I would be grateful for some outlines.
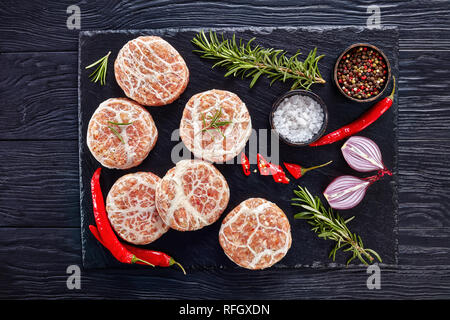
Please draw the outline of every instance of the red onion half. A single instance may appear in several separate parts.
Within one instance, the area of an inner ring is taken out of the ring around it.
[[[343,210],[352,208],[359,204],[365,196],[367,188],[370,186],[371,182],[366,180],[361,179],[353,176],[348,175],[344,175],[337,178],[331,182],[325,190],[323,194],[332,208],[340,210]]]
[[[383,163],[382,158],[381,152],[379,148],[375,142],[368,138],[360,136],[353,136],[348,139],[341,149],[343,155],[345,159],[350,167],[357,171],[364,172],[368,172],[376,170],[383,170],[385,167]]]

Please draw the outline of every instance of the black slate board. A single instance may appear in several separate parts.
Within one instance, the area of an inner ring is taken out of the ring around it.
[[[149,108],[158,128],[159,134],[158,142],[148,157],[140,166],[127,170],[112,170],[103,168],[102,185],[105,197],[115,180],[126,173],[149,170],[161,176],[173,165],[170,154],[179,141],[171,141],[172,133],[178,126],[185,103],[193,94],[214,88],[228,90],[237,93],[247,105],[252,119],[253,129],[269,129],[268,117],[272,104],[277,97],[289,89],[289,84],[276,83],[270,88],[268,80],[261,78],[252,89],[248,88],[249,80],[223,77],[224,69],[211,69],[211,61],[200,59],[190,41],[199,30],[193,29],[162,29],[158,30],[115,31],[89,31],[80,33],[79,50],[79,133],[82,258],[84,268],[131,268],[118,263],[89,233],[88,224],[94,224],[89,184],[92,173],[100,165],[91,155],[86,144],[86,132],[89,119],[99,104],[107,98],[125,96],[115,81],[112,66],[119,49],[128,41],[140,35],[160,35],[169,42],[182,54],[190,70],[190,83],[179,99],[170,105],[160,108]],[[224,215],[242,201],[250,197],[263,197],[276,203],[284,210],[291,223],[293,240],[291,248],[286,257],[272,268],[281,268],[331,266],[341,266],[349,256],[342,252],[337,255],[336,263],[331,263],[328,254],[334,244],[320,239],[310,230],[307,222],[292,219],[296,209],[290,205],[293,190],[297,184],[307,187],[311,193],[319,195],[334,177],[344,174],[367,176],[354,171],[346,164],[340,152],[343,142],[318,148],[293,148],[280,143],[280,161],[297,163],[307,166],[334,160],[332,165],[308,174],[300,180],[292,180],[289,185],[275,184],[271,177],[261,177],[257,173],[245,178],[238,165],[215,165],[226,176],[231,192],[231,198],[225,214],[213,225],[194,232],[180,232],[173,230],[146,247],[164,251],[172,255],[188,269],[199,268],[238,268],[225,256],[218,243],[218,231]],[[331,81],[332,71],[336,58],[348,46],[356,42],[366,42],[376,45],[384,51],[390,61],[393,73],[398,80],[398,32],[396,28],[368,29],[355,27],[311,28],[219,28],[229,37],[232,33],[246,40],[256,36],[258,44],[267,47],[282,48],[293,54],[300,48],[305,54],[314,47],[318,47],[318,54],[325,54],[319,65],[323,77],[327,80],[327,84],[313,86],[312,90],[323,98],[329,109],[329,121],[327,133],[357,118],[374,103],[359,104],[352,102],[339,94]],[[341,212],[344,217],[356,216],[349,228],[363,238],[365,246],[375,250],[381,255],[384,264],[397,264],[397,143],[396,133],[397,113],[397,95],[392,107],[385,115],[361,134],[374,140],[380,146],[386,166],[394,171],[394,177],[385,178],[371,186],[363,202],[354,209]],[[106,84],[102,87],[89,81],[89,72],[83,68],[112,50]]]

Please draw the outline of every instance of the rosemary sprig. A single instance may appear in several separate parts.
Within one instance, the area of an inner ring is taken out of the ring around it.
[[[117,130],[113,127],[108,125],[107,127],[114,133],[123,144],[125,144],[125,142],[123,138]],[[131,125],[133,122],[120,123],[111,121],[106,121],[109,123],[113,125],[121,126],[122,125]]]
[[[299,190],[294,190],[294,194],[298,197],[291,200],[300,202],[293,202],[292,205],[301,207],[304,211],[298,213],[293,217],[296,219],[305,219],[309,224],[313,226],[311,230],[318,234],[320,238],[332,240],[338,242],[328,255],[334,262],[336,253],[340,249],[346,252],[352,252],[352,256],[347,260],[347,266],[353,259],[358,258],[363,263],[367,265],[373,262],[375,257],[381,262],[381,257],[373,250],[364,247],[361,237],[353,233],[348,229],[347,224],[355,217],[351,217],[345,220],[338,214],[333,212],[332,208],[326,209],[318,197],[313,197],[307,189],[299,186]]]
[[[211,117],[208,118],[208,120],[211,120],[208,126],[206,123],[205,115],[203,113],[202,116],[203,128],[201,132],[209,130],[216,130],[221,134],[224,139],[225,137],[221,130],[220,131],[220,127],[225,126],[232,123],[232,121],[219,121],[219,120],[222,115],[222,107],[220,107],[216,113]]]
[[[228,70],[224,77],[231,76],[251,77],[250,89],[263,74],[272,80],[270,86],[276,81],[286,82],[288,80],[293,80],[291,90],[301,87],[309,91],[311,85],[315,83],[326,83],[319,71],[318,62],[324,55],[316,56],[316,48],[310,52],[304,61],[299,61],[297,57],[301,54],[299,51],[288,59],[286,51],[272,48],[268,49],[262,47],[258,45],[251,46],[255,38],[253,38],[246,43],[241,39],[237,41],[235,35],[231,39],[225,39],[223,33],[220,40],[216,33],[212,31],[209,32],[209,37],[202,31],[196,35],[192,41],[199,49],[193,51],[201,54],[202,58],[218,60],[212,67],[221,66]]]
[[[107,126],[114,134],[114,136],[115,134],[124,145],[125,143],[125,142],[121,135],[120,135],[116,129],[111,126]]]
[[[98,65],[97,68],[88,76],[92,79],[90,80],[95,83],[99,81],[101,85],[104,85],[106,81],[107,66],[108,62],[108,58],[111,53],[111,51],[109,51],[106,55],[95,62],[86,67],[86,69],[88,69]]]

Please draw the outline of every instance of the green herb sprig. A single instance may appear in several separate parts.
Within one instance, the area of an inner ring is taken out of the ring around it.
[[[202,58],[218,60],[212,67],[220,66],[227,69],[226,77],[231,75],[252,78],[250,85],[250,89],[263,74],[271,79],[271,85],[276,81],[286,82],[288,80],[293,80],[291,90],[295,89],[299,87],[309,90],[311,85],[317,83],[326,83],[319,72],[318,63],[324,55],[316,56],[316,48],[310,52],[304,61],[298,61],[299,51],[288,59],[286,51],[272,48],[268,49],[262,47],[258,45],[251,46],[255,38],[253,38],[246,43],[241,39],[237,41],[235,35],[231,39],[225,39],[223,33],[220,39],[216,32],[209,31],[209,37],[202,31],[196,35],[192,41],[199,49],[193,51],[201,54]]]
[[[106,126],[112,131],[114,135],[116,135],[119,140],[124,144],[125,144],[125,142],[123,138],[117,130],[113,127],[109,125]],[[133,122],[120,123],[111,121],[108,121],[109,124],[120,126],[127,125],[131,125]]]
[[[206,119],[204,114],[202,114],[203,129],[200,131],[202,132],[210,130],[216,130],[221,134],[224,139],[225,137],[221,130],[220,131],[220,127],[225,126],[232,123],[232,121],[219,121],[219,120],[222,115],[222,107],[220,107],[216,113],[211,117],[207,119],[211,121],[210,122],[209,124],[206,123]]]
[[[97,68],[88,76],[90,77],[92,82],[97,83],[99,80],[101,85],[104,85],[106,82],[106,77],[108,61],[108,58],[111,53],[111,51],[109,51],[106,55],[95,62],[86,67],[86,69],[93,68],[91,67],[97,66]]]
[[[352,256],[347,260],[347,266],[353,259],[358,258],[363,263],[367,265],[373,262],[375,257],[381,262],[381,257],[373,250],[364,247],[361,237],[353,233],[348,229],[347,224],[355,217],[351,217],[346,220],[336,213],[330,208],[327,210],[318,197],[313,197],[307,189],[299,186],[299,190],[294,190],[294,194],[298,197],[291,200],[300,202],[293,202],[292,205],[301,207],[304,211],[294,215],[294,219],[305,219],[309,224],[313,226],[311,230],[318,234],[318,237],[336,241],[337,243],[328,256],[335,261],[336,252],[341,249],[346,252],[352,252]]]

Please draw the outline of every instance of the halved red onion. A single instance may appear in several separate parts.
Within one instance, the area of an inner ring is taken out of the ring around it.
[[[337,178],[331,182],[325,190],[323,194],[326,199],[331,207],[335,209],[342,210],[349,209],[354,207],[360,203],[364,197],[367,189],[371,183],[369,181],[365,180],[352,176],[348,175],[344,175]]]
[[[381,152],[379,148],[375,142],[368,138],[360,136],[353,136],[348,139],[341,149],[343,155],[349,166],[353,168],[354,170],[362,172],[368,172],[376,170],[380,170],[384,169],[384,165],[382,161],[382,157]]]

